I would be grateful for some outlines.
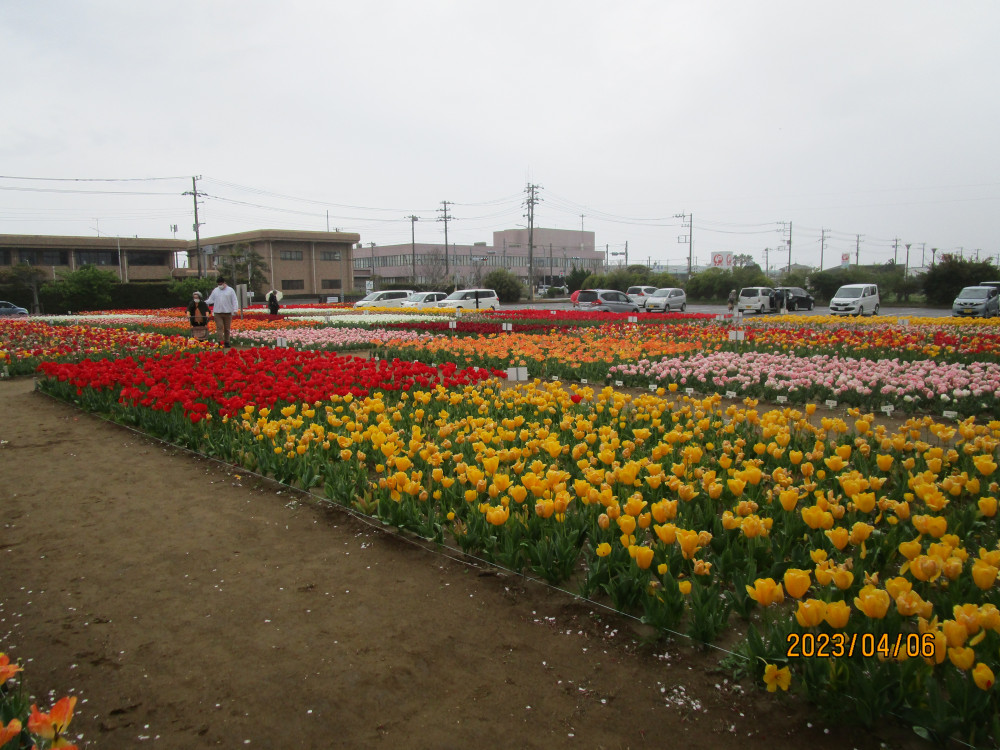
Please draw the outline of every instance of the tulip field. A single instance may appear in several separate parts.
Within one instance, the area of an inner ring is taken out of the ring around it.
[[[8,376],[35,374],[38,389],[154,435],[323,497],[395,528],[607,604],[668,636],[728,649],[723,665],[770,692],[798,692],[826,715],[871,725],[891,717],[938,741],[952,736],[977,746],[1000,743],[1000,703],[994,677],[1000,666],[1000,534],[998,528],[1000,417],[1000,326],[992,321],[880,318],[857,321],[788,316],[740,322],[695,315],[639,316],[520,310],[456,316],[436,311],[406,313],[310,307],[274,317],[256,313],[234,321],[232,351],[188,338],[184,314],[169,310],[0,322],[0,365]],[[526,368],[528,381],[511,382],[507,368]]]

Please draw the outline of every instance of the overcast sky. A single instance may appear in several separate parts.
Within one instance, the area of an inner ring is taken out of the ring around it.
[[[417,242],[442,242],[441,201],[451,201],[450,242],[492,241],[492,231],[525,224],[523,200],[527,183],[540,185],[535,226],[594,230],[597,244],[620,252],[628,241],[630,260],[687,262],[681,214],[693,215],[693,256],[703,264],[717,250],[752,253],[763,266],[766,247],[773,267],[787,264],[787,223],[792,223],[792,262],[818,265],[825,228],[824,268],[834,266],[860,242],[861,262],[886,262],[911,242],[910,265],[930,260],[930,249],[996,256],[1000,251],[1000,101],[998,97],[1000,2],[895,0],[825,3],[790,1],[521,2],[213,0],[154,3],[116,0],[0,0],[0,233],[145,236],[193,239],[192,176],[200,176],[202,236],[262,228],[326,230],[357,231],[365,243],[409,243],[413,213]],[[54,178],[173,178],[126,182],[68,182]]]

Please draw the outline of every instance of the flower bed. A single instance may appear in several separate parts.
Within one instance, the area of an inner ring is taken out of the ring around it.
[[[683,385],[710,392],[731,390],[743,395],[775,400],[779,395],[797,402],[831,399],[868,409],[877,409],[886,404],[909,411],[949,409],[961,414],[996,413],[1000,391],[1000,363],[974,362],[968,365],[924,360],[904,363],[896,359],[865,359],[824,355],[801,357],[790,354],[711,352],[654,361],[648,360],[612,366],[608,375],[631,385],[643,386],[648,383]]]
[[[320,487],[328,497],[439,542],[450,541],[470,553],[559,584],[581,569],[581,594],[601,597],[663,631],[680,629],[707,643],[732,627],[741,631],[742,666],[775,690],[795,686],[826,707],[871,722],[890,712],[941,733],[983,740],[1000,706],[992,683],[1000,641],[997,453],[1000,425],[911,420],[895,431],[856,411],[853,426],[839,419],[807,420],[812,408],[758,413],[755,403],[722,409],[719,397],[673,399],[547,384],[503,389],[495,382],[426,386],[415,378],[390,390],[378,375],[352,378],[370,385],[363,397],[338,377],[316,389],[311,376],[333,369],[310,358],[268,359],[214,353],[157,358],[115,370],[90,363],[46,367],[43,388],[154,430],[162,428],[151,413],[179,402],[185,414],[184,442],[303,488]],[[190,401],[213,401],[223,419],[191,420]],[[249,387],[263,372],[274,382],[267,389]],[[338,372],[360,367],[343,357]]]

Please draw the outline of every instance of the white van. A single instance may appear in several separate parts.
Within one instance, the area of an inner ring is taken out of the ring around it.
[[[499,309],[500,303],[496,292],[491,289],[463,289],[454,292],[438,303],[438,307],[443,308],[468,309]]]
[[[739,313],[748,312],[764,313],[773,311],[774,289],[767,287],[749,287],[740,289],[738,300],[738,309]]]
[[[369,307],[398,307],[402,306],[402,302],[415,292],[411,290],[383,290],[370,293],[353,305],[360,308]]]
[[[873,284],[850,284],[840,287],[830,301],[829,310],[831,315],[877,315],[880,308],[880,297],[877,285]]]

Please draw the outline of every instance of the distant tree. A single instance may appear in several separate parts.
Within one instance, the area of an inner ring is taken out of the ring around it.
[[[798,287],[809,290],[809,275],[806,271],[800,270],[798,271],[786,272],[780,276],[778,286],[789,287]]]
[[[77,270],[60,272],[58,280],[47,284],[40,290],[40,294],[50,312],[73,312],[108,309],[112,299],[112,290],[119,282],[117,275],[112,271],[104,270],[92,265],[85,265]]]
[[[517,276],[506,269],[499,268],[493,270],[482,279],[482,288],[493,289],[497,294],[501,302],[512,303],[520,300],[524,291],[523,286]]]
[[[949,305],[963,287],[975,285],[983,281],[998,279],[998,268],[990,261],[982,261],[966,260],[951,254],[946,254],[923,275],[923,290],[928,302],[940,305]]]
[[[733,255],[733,268],[739,268],[756,265],[756,262],[751,254],[745,253],[737,253]]]
[[[170,281],[168,288],[169,293],[177,299],[177,303],[185,305],[189,302],[195,290],[200,291],[205,300],[216,285],[214,279],[206,277],[204,278],[192,277]]]
[[[218,274],[225,277],[230,286],[236,286],[240,284],[247,284],[249,291],[262,294],[270,289],[267,272],[271,269],[260,254],[246,243],[239,243],[233,247],[230,253],[217,256],[216,261],[216,267]]]
[[[32,301],[32,312],[37,314],[40,310],[39,289],[46,275],[42,269],[25,263],[21,263],[12,267],[0,269],[0,283],[7,283],[30,294]]]
[[[582,288],[584,283],[590,274],[590,272],[585,269],[574,267],[570,273],[566,276],[566,285],[570,293],[578,290]]]

